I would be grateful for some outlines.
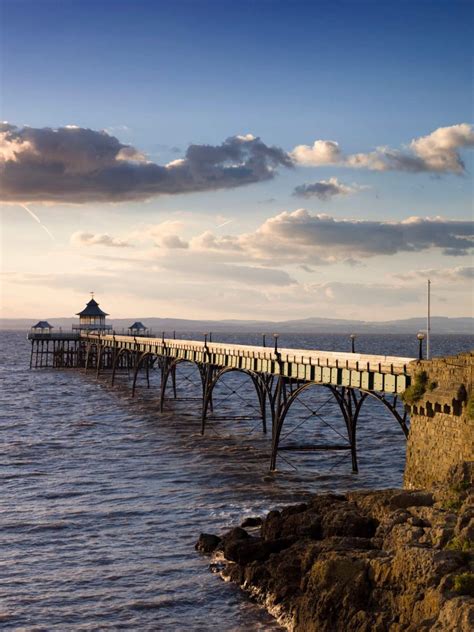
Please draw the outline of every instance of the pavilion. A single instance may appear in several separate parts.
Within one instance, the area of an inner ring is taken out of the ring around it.
[[[107,324],[106,323],[106,318],[109,314],[100,309],[99,304],[94,300],[93,292],[92,297],[83,310],[77,314],[79,317],[79,324],[72,326],[73,330],[78,330],[85,333],[96,332],[107,332],[112,330],[112,326]]]

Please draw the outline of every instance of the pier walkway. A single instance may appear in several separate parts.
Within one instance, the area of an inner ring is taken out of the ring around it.
[[[150,386],[149,374],[151,370],[159,370],[161,374],[160,391],[160,409],[162,410],[171,388],[173,398],[177,398],[176,379],[176,367],[181,363],[191,363],[198,368],[202,389],[201,414],[201,431],[204,435],[209,414],[214,409],[213,392],[220,379],[229,372],[240,372],[250,378],[256,391],[263,432],[267,433],[267,418],[271,423],[272,442],[270,468],[275,470],[278,450],[350,450],[353,471],[358,471],[356,434],[358,418],[364,401],[369,397],[375,398],[387,408],[399,424],[404,434],[408,437],[408,411],[401,403],[399,396],[410,384],[408,366],[415,358],[285,348],[256,346],[181,339],[92,333],[87,332],[79,335],[29,334],[32,345],[31,366],[82,367],[87,371],[93,369],[97,376],[110,373],[112,385],[119,370],[126,369],[132,374],[132,394],[135,395],[139,373],[145,373],[147,386]],[[340,408],[347,431],[347,441],[337,444],[280,446],[281,432],[290,408],[304,390],[314,386],[324,387],[330,391]],[[33,348],[36,344],[36,362],[33,362]],[[50,340],[53,349],[48,352]],[[46,359],[44,365],[42,357],[45,353]]]

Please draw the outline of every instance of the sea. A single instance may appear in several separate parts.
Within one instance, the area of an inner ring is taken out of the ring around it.
[[[395,418],[376,400],[365,401],[358,426],[359,474],[352,473],[349,451],[280,452],[275,473],[269,473],[271,431],[264,435],[250,378],[233,373],[224,377],[214,393],[214,419],[209,421],[205,436],[200,435],[199,373],[190,364],[177,367],[178,399],[168,398],[163,414],[159,412],[159,373],[152,371],[149,389],[141,377],[135,398],[131,397],[130,377],[122,372],[112,389],[108,373],[96,380],[95,371],[28,369],[30,348],[25,332],[0,332],[0,478],[0,630],[64,632],[106,630],[173,631],[250,631],[282,629],[267,613],[233,585],[224,582],[209,570],[209,561],[193,549],[200,532],[220,533],[248,518],[285,504],[301,502],[318,492],[401,486],[406,440]],[[282,431],[282,444],[340,444],[347,437],[340,413],[328,388],[318,387],[306,390],[292,410]],[[360,335],[356,340],[356,351],[415,357],[419,350],[415,335]],[[350,350],[349,337],[342,335],[280,335],[280,347]],[[454,354],[474,348],[473,336],[432,335],[432,355]],[[218,334],[214,341],[258,344],[262,338],[249,334]],[[178,332],[177,336],[192,339],[198,335]]]

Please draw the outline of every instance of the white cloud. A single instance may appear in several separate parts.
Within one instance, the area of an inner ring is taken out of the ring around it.
[[[73,246],[103,246],[119,248],[129,247],[132,245],[127,241],[114,237],[106,233],[100,234],[95,234],[90,232],[78,231],[71,235],[70,241]]]
[[[329,140],[316,140],[312,146],[304,145],[299,145],[294,148],[291,154],[296,163],[308,166],[321,166],[341,163],[342,157],[338,142]]]
[[[265,266],[304,265],[325,265],[342,262],[355,266],[365,259],[377,256],[393,256],[399,254],[435,250],[441,250],[442,254],[453,256],[462,256],[468,254],[474,246],[474,222],[470,220],[450,220],[439,217],[409,217],[401,221],[390,221],[338,219],[326,214],[313,214],[305,209],[298,209],[292,212],[285,211],[267,219],[253,232],[230,235],[221,235],[209,230],[189,238],[183,237],[183,230],[189,230],[182,221],[165,221],[158,224],[146,226],[131,232],[125,239],[105,234],[78,232],[72,235],[71,242],[75,245],[124,247],[139,243],[153,245],[153,249],[139,251],[144,260],[167,257],[166,250],[187,251],[211,257],[216,266],[232,262],[253,261]],[[465,271],[464,267],[457,267],[458,272]]]
[[[467,220],[454,221],[437,217],[433,218],[411,217],[399,222],[366,221],[346,219],[340,220],[324,214],[311,214],[305,208],[291,212],[283,212],[266,220],[255,232],[236,235],[218,236],[208,231],[190,241],[193,248],[243,256],[255,260],[274,263],[316,264],[355,261],[369,257],[395,255],[399,253],[441,249],[445,255],[466,255],[473,248],[474,222]]]
[[[395,149],[385,146],[379,146],[372,152],[344,155],[336,141],[318,140],[311,145],[299,145],[290,153],[296,163],[308,166],[336,165],[355,168],[363,168],[376,171],[388,171],[392,170],[414,172],[452,173],[461,174],[466,170],[460,154],[460,149],[474,146],[474,130],[472,125],[464,123],[446,127],[440,127],[428,135],[414,139],[404,149]]]

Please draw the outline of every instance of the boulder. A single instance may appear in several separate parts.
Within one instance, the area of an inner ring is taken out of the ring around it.
[[[216,550],[221,542],[221,538],[213,534],[201,533],[198,540],[195,545],[195,549],[207,555],[209,555]]]

